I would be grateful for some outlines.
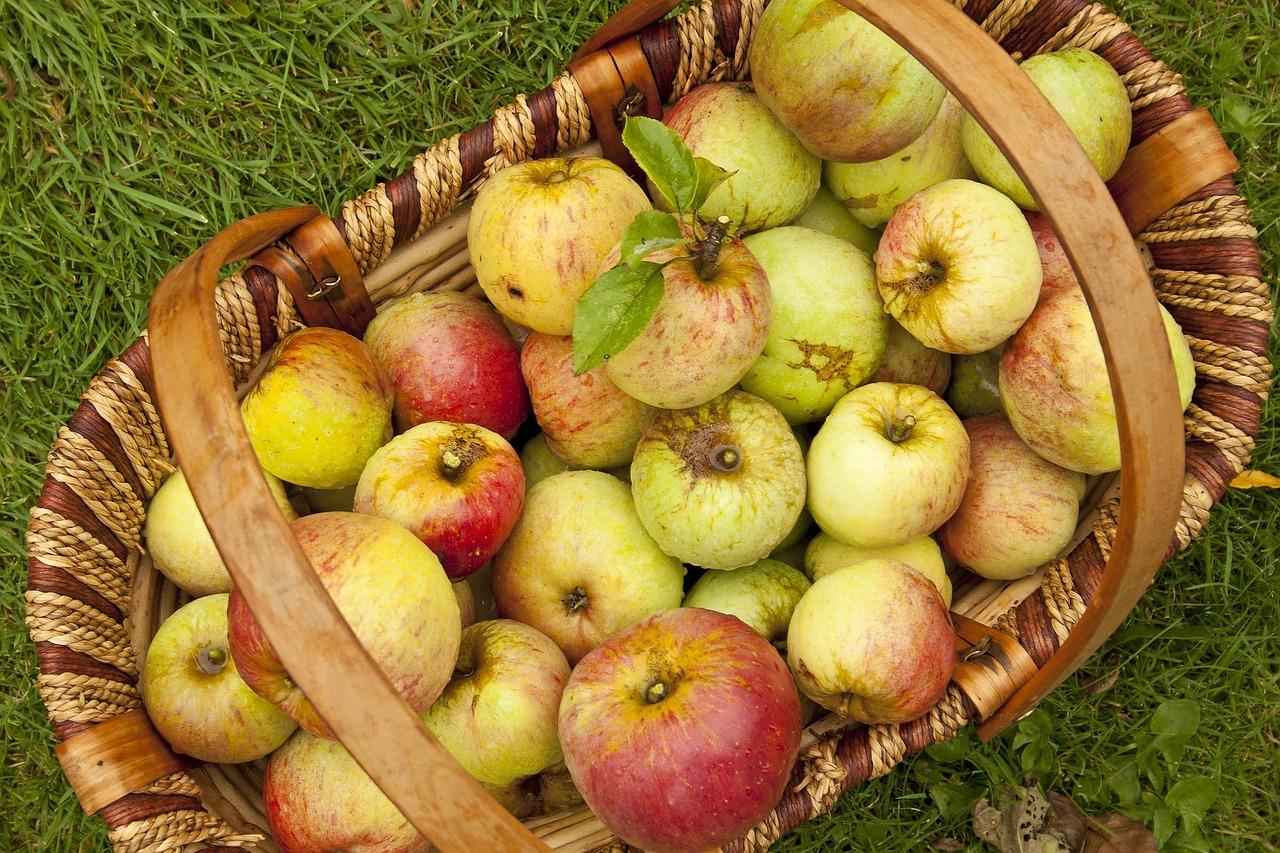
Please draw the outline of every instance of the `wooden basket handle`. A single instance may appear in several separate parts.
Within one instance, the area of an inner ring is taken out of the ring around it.
[[[1054,228],[1081,283],[1101,339],[1118,415],[1122,455],[1120,509],[1116,537],[1099,586],[1089,607],[1056,652],[978,731],[987,740],[1029,709],[1071,674],[1114,632],[1139,599],[1169,551],[1181,503],[1184,469],[1184,444],[1178,392],[1165,332],[1148,275],[1117,206],[1092,164],[1058,114],[1008,54],[962,11],[945,0],[838,0],[873,23],[929,68],[986,130],[1012,163]],[[607,21],[586,45],[595,49],[631,35],[665,15],[674,5],[664,0],[633,0]]]
[[[304,556],[269,491],[245,431],[219,337],[214,294],[221,266],[247,257],[320,214],[314,207],[299,207],[255,216],[230,226],[167,275],[158,286],[151,303],[148,330],[157,395],[166,430],[200,511],[232,576],[290,674],[360,765],[419,831],[445,852],[549,850],[483,790],[432,736],[354,636]]]

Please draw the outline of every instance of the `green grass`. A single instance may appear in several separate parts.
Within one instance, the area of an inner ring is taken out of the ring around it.
[[[509,2],[302,2],[262,4],[231,0],[186,0],[171,4],[138,4],[112,0],[0,0],[0,95],[12,79],[13,96],[0,101],[0,560],[0,729],[2,736],[0,835],[7,850],[99,850],[106,847],[104,826],[81,815],[60,774],[34,681],[34,659],[22,620],[25,513],[36,497],[48,446],[94,371],[142,330],[149,291],[161,275],[222,225],[253,212],[308,201],[328,209],[403,168],[412,155],[443,135],[470,127],[513,94],[542,87],[614,3],[603,0],[513,0]],[[1044,703],[1054,761],[1043,770],[1045,787],[1073,794],[1089,810],[1114,806],[1103,780],[1132,759],[1131,746],[1161,701],[1185,697],[1197,703],[1203,719],[1174,778],[1206,775],[1220,788],[1205,824],[1215,850],[1274,850],[1280,836],[1275,760],[1280,751],[1280,670],[1274,638],[1280,615],[1278,493],[1255,491],[1230,494],[1197,544],[1166,567],[1134,615],[1088,669],[1094,675],[1120,669],[1114,688],[1089,697],[1075,678]],[[1261,230],[1268,280],[1277,280],[1280,125],[1280,20],[1269,4],[1228,4],[1219,0],[1122,0],[1122,13],[1163,59],[1185,75],[1194,100],[1215,112],[1241,162],[1240,180]],[[845,797],[832,816],[811,823],[779,846],[788,850],[916,850],[946,836],[978,848],[964,818],[943,818],[928,789],[954,775],[975,786],[1013,773],[1025,755],[1008,736],[955,763],[929,757]],[[1254,464],[1280,473],[1275,405],[1270,408]]]

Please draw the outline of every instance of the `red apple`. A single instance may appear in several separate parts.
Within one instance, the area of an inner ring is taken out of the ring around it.
[[[572,365],[572,337],[552,336],[534,332],[527,338],[521,354],[521,369],[528,385],[534,413],[543,431],[547,447],[571,467],[601,469],[629,464],[641,435],[654,417],[657,410],[623,392],[609,377],[604,365],[575,376]]]
[[[394,414],[399,431],[435,420],[478,424],[510,440],[529,413],[529,398],[520,374],[519,348],[498,313],[476,298],[453,292],[424,292],[399,299],[384,307],[366,330],[364,340],[390,376],[395,388]]]
[[[1079,287],[1078,281],[1056,233],[1043,214],[1031,211],[1023,211],[1031,228],[1040,257],[1043,275],[1039,299],[1040,303],[1062,290]]]
[[[884,354],[879,367],[866,384],[885,382],[920,385],[941,396],[946,391],[952,372],[952,358],[950,354],[929,348],[917,340],[898,323],[890,317]]]
[[[1037,455],[1022,441],[1002,413],[964,420],[971,447],[971,474],[959,507],[937,532],[938,543],[958,563],[987,578],[1012,579],[1025,576],[1052,559],[1067,546],[1077,526],[1079,505],[1085,490],[1085,475],[1067,470]]]
[[[474,572],[495,554],[519,518],[524,498],[524,476],[518,455],[502,437],[484,428],[469,424],[435,422],[420,424],[392,440],[371,457],[357,485],[354,507],[356,512],[383,517],[406,527],[436,554],[451,580],[459,580]]]
[[[437,698],[451,677],[460,642],[461,620],[456,596],[436,556],[407,530],[391,521],[362,514],[333,512],[302,517],[291,525],[295,538],[352,631],[415,711],[424,712]],[[334,735],[292,679],[238,590],[232,590],[228,608],[230,650],[241,677],[257,693],[277,705],[307,731],[323,738]]]
[[[784,661],[767,641],[736,617],[697,608],[682,608],[647,618],[588,654],[573,670],[561,701],[559,729],[567,766],[586,803],[623,841],[653,853],[682,853],[712,849],[746,832],[772,809],[784,792],[797,754],[802,723],[799,697]]]

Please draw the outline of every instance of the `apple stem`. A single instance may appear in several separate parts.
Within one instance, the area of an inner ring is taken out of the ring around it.
[[[727,473],[731,473],[740,469],[742,465],[742,457],[741,450],[737,445],[726,444],[718,445],[711,450],[711,459],[712,465],[716,470]]]
[[[661,681],[654,681],[646,690],[644,695],[645,701],[649,704],[655,704],[666,698],[667,694],[667,687],[665,683]]]
[[[917,420],[910,414],[900,419],[895,420],[891,423],[886,434],[887,438],[896,444],[898,444],[908,439],[912,434]]]
[[[564,597],[563,602],[566,609],[567,613],[571,614],[579,612],[587,607],[588,603],[588,597],[585,590],[580,586],[576,586]]]
[[[547,182],[553,184],[562,182],[568,179],[568,174],[563,170],[555,170],[548,175]]]
[[[731,221],[728,217],[722,215],[708,226],[707,233],[703,240],[699,243],[694,265],[696,273],[704,281],[710,281],[718,274],[718,260],[723,241],[728,231]]]
[[[196,655],[196,662],[201,671],[208,675],[215,675],[219,673],[225,668],[227,660],[227,654],[225,649],[215,646],[202,648]]]

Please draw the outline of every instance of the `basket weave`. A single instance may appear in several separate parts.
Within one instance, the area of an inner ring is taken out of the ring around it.
[[[38,687],[60,741],[142,705],[136,683],[149,638],[186,596],[151,568],[141,548],[146,503],[173,466],[157,410],[145,337],[102,368],[52,447],[43,490],[30,516],[27,621],[39,661]],[[1152,279],[1160,300],[1181,324],[1196,360],[1197,390],[1186,416],[1186,477],[1174,551],[1198,536],[1213,506],[1251,454],[1271,376],[1265,346],[1272,315],[1247,207],[1228,178],[1200,189],[1155,220],[1139,236],[1154,256]],[[411,170],[344,205],[335,221],[364,275],[374,303],[425,289],[477,291],[465,244],[467,210],[459,207],[489,175],[516,162],[589,146],[593,132],[587,101],[574,78],[564,73],[545,90],[499,109],[489,123],[445,140],[414,159]],[[1027,55],[1074,46],[1096,50],[1122,74],[1134,111],[1133,143],[1137,144],[1192,109],[1176,73],[1152,57],[1124,23],[1100,5],[1070,0],[957,0],[1008,52]],[[196,767],[168,776],[100,810],[115,847],[123,851],[201,850],[212,847],[276,848],[266,836],[258,765]],[[969,700],[954,684],[931,713],[906,725],[852,726],[828,717],[809,728],[788,795],[760,825],[725,850],[760,850],[807,819],[830,809],[842,790],[888,772],[906,756],[953,735],[977,716]],[[1109,477],[1094,487],[1074,549],[1030,578],[1007,583],[968,578],[957,583],[955,610],[1015,636],[1039,667],[1065,640],[1094,594],[1115,533],[1116,497]],[[666,103],[706,81],[747,79],[751,32],[765,4],[762,0],[707,0],[671,21],[648,28],[639,40]],[[289,296],[272,274],[257,266],[223,280],[216,303],[229,371],[239,384],[281,336],[301,323]],[[611,847],[615,840],[589,812],[584,809],[528,822],[553,848],[582,851]]]

